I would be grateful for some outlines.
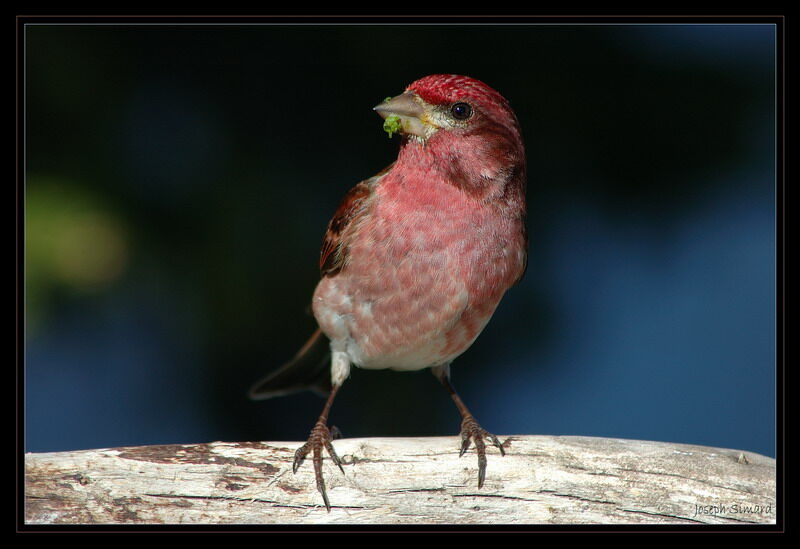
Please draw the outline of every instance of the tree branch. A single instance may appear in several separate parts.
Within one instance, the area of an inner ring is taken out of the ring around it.
[[[25,518],[27,524],[250,524],[267,523],[290,524],[590,524],[701,523],[718,524],[775,523],[775,460],[748,452],[678,444],[584,437],[518,436],[505,438],[506,457],[489,446],[486,485],[477,489],[477,461],[473,449],[458,458],[459,441],[455,437],[341,439],[333,443],[344,464],[345,476],[326,458],[323,469],[333,510],[327,513],[317,492],[311,463],[304,463],[295,475],[291,469],[293,454],[300,443],[263,442],[151,446],[34,454],[25,455]]]

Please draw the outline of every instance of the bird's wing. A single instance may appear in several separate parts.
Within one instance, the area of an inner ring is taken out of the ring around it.
[[[307,389],[324,394],[330,391],[329,342],[319,327],[293,359],[257,382],[250,390],[250,398],[258,400],[280,396]],[[323,243],[320,259],[320,266],[323,276],[334,276],[343,269],[347,261],[348,247],[360,220],[368,213],[374,194],[374,189],[377,183],[390,169],[391,165],[378,174],[357,184],[346,194],[329,224]]]
[[[328,277],[337,275],[346,265],[348,253],[348,244],[354,234],[359,223],[367,214],[373,201],[375,187],[380,179],[391,169],[391,165],[376,175],[359,183],[349,190],[342,200],[328,226],[323,242],[320,255],[320,269],[323,276]]]

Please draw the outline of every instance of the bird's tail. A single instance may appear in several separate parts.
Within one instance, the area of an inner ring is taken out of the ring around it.
[[[260,380],[250,390],[249,395],[251,399],[262,400],[278,396],[282,396],[309,389],[324,395],[329,393],[331,388],[331,378],[329,362],[330,351],[328,339],[318,328],[310,338],[297,353],[294,358],[276,370]]]

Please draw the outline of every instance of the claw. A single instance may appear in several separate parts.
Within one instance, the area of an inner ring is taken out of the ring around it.
[[[292,469],[293,469],[293,474],[295,474],[304,460],[309,450],[309,443],[307,442],[302,446],[295,452],[294,457]]]
[[[482,428],[470,414],[463,419],[461,429],[461,436],[462,442],[459,457],[463,456],[469,447],[472,440],[474,440],[478,461],[479,470],[478,473],[478,487],[480,488],[484,485],[486,467],[487,465],[485,444],[484,439],[488,439],[491,444],[499,449],[502,456],[506,454],[498,438]]]
[[[330,512],[330,503],[327,494],[322,469],[322,448],[324,447],[328,452],[332,460],[344,474],[341,460],[336,453],[331,442],[332,438],[331,430],[322,422],[318,422],[311,431],[308,441],[299,448],[295,453],[293,464],[293,473],[296,473],[310,451],[313,455],[313,463],[317,489],[322,496],[327,511]]]
[[[336,453],[333,446],[330,441],[326,441],[325,446],[333,462],[339,467],[340,471],[344,474],[344,470],[343,469],[341,460]]]
[[[486,433],[492,445],[498,448],[501,454],[501,456],[505,456],[505,452],[504,448],[502,444],[496,436],[490,433]]]
[[[471,440],[470,434],[462,429],[461,438],[462,438],[462,442],[459,454],[459,457],[462,457],[467,450],[468,450],[470,446]]]

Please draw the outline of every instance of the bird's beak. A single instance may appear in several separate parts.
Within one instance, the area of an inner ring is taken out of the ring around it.
[[[406,92],[402,94],[388,99],[373,108],[382,118],[386,119],[391,116],[397,117],[400,122],[400,133],[415,135],[422,138],[427,138],[435,129],[427,119],[426,103],[413,92]]]

